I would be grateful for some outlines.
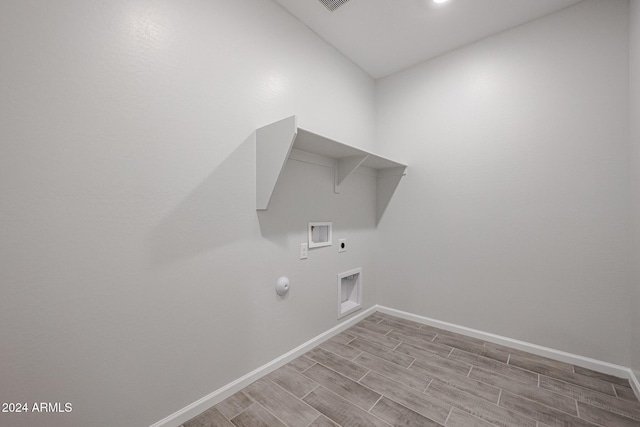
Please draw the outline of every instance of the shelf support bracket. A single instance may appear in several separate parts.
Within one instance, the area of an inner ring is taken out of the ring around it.
[[[348,177],[370,156],[368,155],[361,156],[354,156],[343,158],[338,160],[336,169],[335,178],[334,192],[338,194],[340,191],[340,186],[344,181]]]

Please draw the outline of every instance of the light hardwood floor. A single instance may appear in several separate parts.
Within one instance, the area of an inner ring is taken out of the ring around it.
[[[640,404],[626,380],[524,352],[420,324],[377,312],[355,325],[187,422],[182,427],[237,426],[257,427],[264,426],[318,427],[323,426],[472,426],[476,427],[507,426],[537,427],[550,426],[583,426],[587,427],[640,426]]]

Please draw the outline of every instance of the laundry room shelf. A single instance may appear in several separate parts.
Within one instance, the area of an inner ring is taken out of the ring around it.
[[[339,194],[340,189],[357,169],[368,169],[375,173],[377,184],[377,203],[376,207],[377,219],[380,219],[401,179],[406,173],[407,165],[331,139],[298,127],[296,116],[292,116],[258,129],[256,135],[256,210],[267,210],[271,197],[286,163],[289,158],[299,159],[311,156],[325,164],[334,166],[335,174],[334,191]]]

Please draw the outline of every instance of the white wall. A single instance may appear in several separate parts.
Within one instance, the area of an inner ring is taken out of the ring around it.
[[[409,160],[409,173],[395,195],[380,226],[381,260],[390,260],[377,272],[380,282],[391,285],[379,288],[380,304],[561,350],[629,366],[628,247],[629,214],[628,109],[628,2],[587,0],[560,12],[481,41],[377,82],[377,139],[381,153]]]
[[[302,127],[369,149],[374,139],[374,83],[367,75],[270,0],[63,1],[7,0],[0,2],[0,263],[0,395],[5,402],[72,402],[71,414],[0,416],[0,425],[29,426],[150,425],[337,324],[336,273],[363,266],[366,306],[375,300],[373,267],[374,205],[373,178],[360,176],[339,196],[333,196],[331,169],[291,161],[267,213],[255,213],[255,150],[250,137],[255,128],[296,113]],[[310,252],[309,261],[298,261],[299,244],[305,241],[308,220],[333,220],[335,237],[349,238],[349,252],[338,256],[336,246]],[[275,280],[285,273],[292,279],[291,293],[283,301],[275,297]]]
[[[632,214],[634,229],[634,250],[632,254],[631,263],[635,268],[631,284],[631,292],[632,316],[631,320],[632,330],[631,340],[632,346],[632,356],[631,365],[640,379],[640,0],[632,0],[630,6],[630,91],[631,111],[630,115],[631,135],[631,151],[632,175],[631,179],[632,187]]]

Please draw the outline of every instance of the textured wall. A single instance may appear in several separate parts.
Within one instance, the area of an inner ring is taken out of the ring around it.
[[[374,83],[367,75],[270,0],[61,1],[9,0],[0,2],[0,284],[0,395],[5,402],[72,402],[71,414],[0,416],[1,426],[148,426],[337,324],[336,273],[363,266],[366,304],[375,300],[373,266],[374,204],[373,179],[358,175],[339,197],[334,195],[331,169],[295,162],[289,164],[268,213],[255,213],[255,151],[250,137],[255,128],[296,113],[301,126],[367,149],[374,139]],[[311,251],[308,261],[298,261],[299,244],[305,241],[308,220],[333,220],[335,238],[348,237],[350,250],[338,256],[336,246]],[[292,279],[292,290],[285,300],[276,299],[275,280],[285,273]]]
[[[390,285],[379,289],[379,303],[399,309],[602,360],[629,365],[628,249],[629,245],[628,76],[628,2],[587,0],[560,12],[481,41],[377,82],[377,138],[380,152],[411,160],[409,173],[395,195],[380,226],[382,259],[394,259],[377,272],[381,282]]]

